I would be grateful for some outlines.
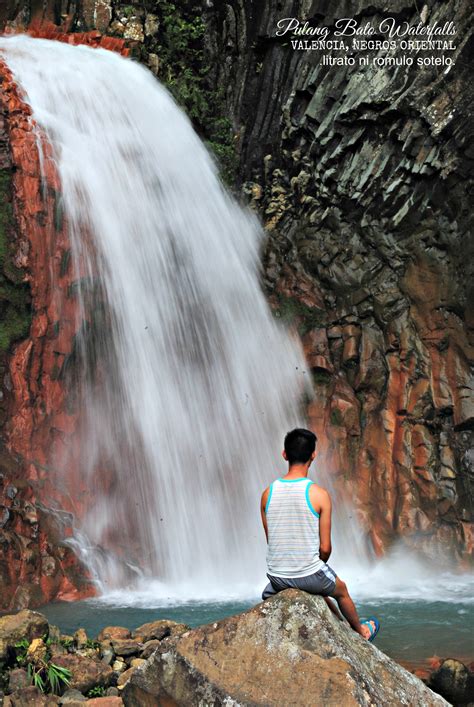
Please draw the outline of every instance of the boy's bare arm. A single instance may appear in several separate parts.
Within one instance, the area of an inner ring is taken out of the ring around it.
[[[310,488],[310,499],[314,509],[319,513],[319,524],[320,544],[319,553],[322,560],[326,562],[329,558],[332,550],[331,539],[331,516],[332,510],[331,499],[327,491],[313,484]]]
[[[261,502],[260,506],[262,522],[264,528],[267,541],[268,543],[268,530],[266,518],[265,509],[267,503],[269,491],[269,486],[263,493],[261,498]]]

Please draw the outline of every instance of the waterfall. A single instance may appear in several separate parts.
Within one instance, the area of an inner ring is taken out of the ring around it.
[[[308,377],[299,343],[273,318],[259,284],[259,250],[264,235],[255,217],[237,205],[221,185],[214,162],[170,94],[141,65],[108,51],[19,36],[0,39],[0,47],[32,110],[34,119],[53,146],[76,274],[77,320],[80,375],[75,398],[87,415],[82,428],[80,468],[90,490],[89,506],[75,541],[86,553],[88,545],[104,547],[104,553],[88,553],[89,560],[105,587],[122,586],[127,580],[111,549],[120,547],[129,564],[141,563],[148,573],[175,592],[189,591],[190,596],[211,596],[258,584],[264,576],[264,540],[259,513],[259,499],[263,488],[286,468],[279,456],[285,431],[305,421],[300,408]],[[66,476],[70,459],[54,460]]]

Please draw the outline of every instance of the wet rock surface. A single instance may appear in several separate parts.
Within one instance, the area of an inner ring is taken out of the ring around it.
[[[167,698],[179,705],[219,705],[228,704],[251,705],[308,705],[308,699],[313,704],[355,705],[386,704],[442,705],[447,703],[428,689],[424,684],[332,616],[322,598],[290,589],[242,614],[186,632],[179,637],[164,639],[155,653],[132,676],[123,693],[125,705],[132,707],[145,704],[166,704]]]
[[[65,295],[72,281],[67,266],[68,244],[64,222],[60,214],[58,181],[49,146],[44,144],[44,179],[41,175],[38,147],[29,117],[31,111],[19,95],[8,67],[0,60],[0,143],[6,142],[4,162],[8,166],[11,217],[3,250],[3,270],[25,287],[24,299],[29,313],[25,339],[10,329],[7,348],[0,355],[0,546],[0,608],[7,609],[38,605],[56,598],[90,596],[94,591],[84,568],[64,542],[72,533],[73,513],[79,510],[63,486],[57,483],[57,469],[50,462],[63,448],[65,438],[77,421],[77,415],[67,408],[67,397],[61,370],[75,345],[75,303]],[[65,296],[59,309],[53,298],[49,269],[54,260],[58,269],[58,286]]]

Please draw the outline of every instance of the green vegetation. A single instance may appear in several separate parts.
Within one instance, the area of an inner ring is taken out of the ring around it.
[[[65,636],[61,637],[61,638],[59,642],[63,647],[67,649],[74,645],[74,639],[73,637]]]
[[[194,2],[187,3],[186,8],[177,6],[172,2],[166,0],[157,4],[156,11],[160,18],[160,28],[157,36],[147,50],[159,56],[160,66],[159,78],[171,92],[179,104],[183,106],[198,132],[216,157],[220,167],[223,179],[231,186],[235,181],[237,164],[234,136],[231,123],[225,116],[226,110],[223,90],[218,91],[211,85],[210,68],[205,57],[204,43],[206,27],[201,17],[202,8],[200,3]]]
[[[129,18],[136,14],[136,8],[132,5],[127,5],[125,6],[121,6],[120,11],[120,16],[123,17]]]
[[[9,247],[8,243],[11,230],[13,226],[13,213],[11,203],[11,174],[9,170],[1,170],[0,175],[0,353],[7,352],[13,342],[26,336],[29,330],[30,322],[29,293],[28,285],[22,282],[22,274],[13,265],[9,256]]]
[[[343,424],[343,416],[341,410],[338,408],[332,408],[330,414],[330,421],[331,425],[336,426],[342,426]]]
[[[46,692],[56,694],[60,694],[63,687],[70,685],[71,672],[66,668],[57,665],[51,662],[44,661],[37,665],[30,663],[28,665],[28,675],[32,684],[36,686],[41,692]]]
[[[44,658],[35,660],[27,654],[30,644],[27,639],[23,639],[15,644],[16,662],[19,667],[27,666],[27,673],[32,685],[36,686],[41,692],[47,692],[59,694],[63,687],[69,685],[71,676],[71,672],[67,669],[57,665],[50,660],[51,657],[50,648],[53,642],[45,635],[42,640],[47,651]]]
[[[46,683],[42,675],[42,670],[36,669],[33,665],[29,664],[27,670],[29,679],[34,686],[38,688],[41,692],[45,692],[46,688]]]
[[[29,645],[28,640],[23,639],[15,644],[16,661],[19,667],[26,665],[27,652]]]
[[[301,302],[295,298],[289,298],[278,293],[278,306],[274,313],[276,317],[280,318],[288,324],[297,326],[299,334],[302,336],[313,329],[324,327],[325,321],[325,314],[321,310],[309,306]]]
[[[328,385],[331,380],[331,374],[323,368],[318,368],[313,370],[312,378],[313,376],[313,382],[317,385]]]
[[[92,688],[88,691],[87,696],[89,698],[93,698],[102,697],[106,695],[106,691],[104,687],[99,685]]]
[[[49,663],[46,668],[46,676],[50,687],[50,691],[55,694],[59,694],[63,686],[67,686],[70,684],[71,672],[66,668],[57,665],[53,663]]]

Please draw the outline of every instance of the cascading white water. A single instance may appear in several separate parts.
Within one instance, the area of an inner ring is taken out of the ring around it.
[[[307,378],[301,348],[273,318],[259,285],[259,248],[263,234],[256,220],[229,197],[218,180],[215,165],[187,119],[164,88],[142,67],[111,52],[19,36],[1,39],[0,46],[33,111],[33,116],[53,144],[75,263],[86,263],[77,288],[84,333],[83,350],[93,348],[101,363],[101,384],[92,383],[81,391],[89,425],[83,440],[83,470],[96,496],[81,528],[92,543],[106,546],[111,535],[126,548],[132,535],[150,574],[175,588],[191,582],[195,592],[220,593],[227,587],[254,585],[264,574],[263,541],[258,504],[262,488],[284,469],[276,464],[284,433],[302,420],[298,409]],[[125,581],[110,558],[98,568],[101,578],[115,584]],[[101,492],[100,468],[113,469],[113,485],[107,494]]]

